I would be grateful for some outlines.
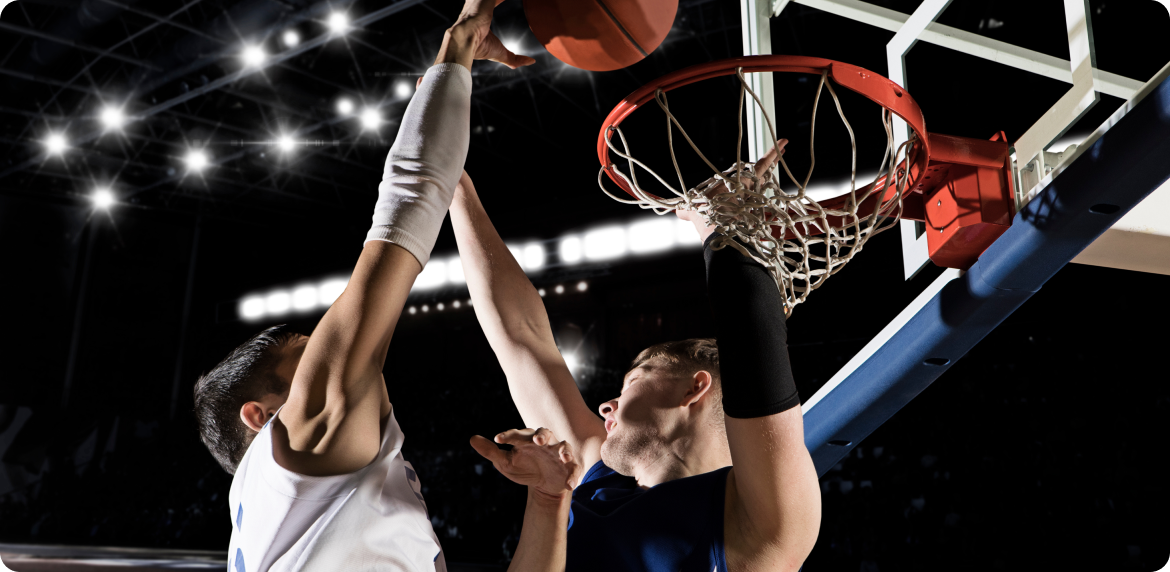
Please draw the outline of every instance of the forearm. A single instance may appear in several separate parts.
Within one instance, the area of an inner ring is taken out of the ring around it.
[[[458,187],[451,207],[450,214],[462,265],[477,318],[489,341],[498,354],[505,343],[537,344],[542,343],[555,345],[543,301],[505,244],[490,220],[473,188],[465,182]]]
[[[515,554],[509,567],[509,572],[560,572],[565,570],[568,525],[571,497],[567,493],[558,501],[537,496],[530,487],[520,540]]]

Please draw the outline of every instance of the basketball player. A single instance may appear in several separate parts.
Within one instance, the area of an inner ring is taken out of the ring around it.
[[[704,242],[710,308],[715,319],[718,347],[710,338],[675,341],[651,346],[636,356],[624,378],[621,395],[599,406],[600,418],[587,408],[555,343],[543,302],[493,227],[477,197],[471,179],[464,173],[452,204],[451,216],[476,315],[506,374],[512,397],[526,425],[548,427],[571,444],[585,472],[573,495],[568,545],[567,571],[774,572],[798,570],[814,546],[819,530],[820,502],[817,475],[803,438],[803,421],[786,348],[786,325],[781,293],[765,268],[731,248],[712,249],[712,241],[718,237],[696,212],[679,212],[679,217],[693,222]],[[755,166],[759,174],[776,160],[775,148]]]
[[[229,550],[229,568],[236,572],[295,571],[446,571],[443,554],[429,521],[418,477],[400,453],[404,438],[396,421],[382,373],[391,336],[413,282],[428,259],[461,172],[468,150],[472,60],[485,58],[516,68],[534,61],[508,52],[490,31],[494,0],[468,0],[457,22],[446,33],[435,65],[428,70],[403,119],[399,134],[389,154],[371,229],[346,289],[326,313],[311,336],[291,334],[279,327],[267,329],[241,346],[195,384],[195,407],[202,440],[225,469],[235,475],[229,495],[233,530]],[[563,570],[570,478],[576,467],[569,446],[558,442],[549,430],[501,433],[496,440],[516,447],[507,454],[480,437],[471,444],[510,479],[529,486],[528,511],[512,569],[530,571]]]

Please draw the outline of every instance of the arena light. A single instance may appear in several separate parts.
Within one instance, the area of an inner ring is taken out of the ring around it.
[[[337,105],[337,109],[340,115],[347,116],[352,114],[355,108],[353,101],[350,98],[343,97],[338,100]]]
[[[438,311],[442,311],[445,309],[445,305],[441,302],[440,301],[437,305],[436,303],[436,310]]]
[[[582,281],[578,283],[576,287],[579,292],[583,292],[587,291],[588,287],[588,286],[587,282],[583,281]]]
[[[107,209],[115,203],[115,197],[112,191],[108,188],[103,187],[95,190],[91,196],[91,200],[95,207],[101,209]]]
[[[250,321],[258,319],[264,316],[265,312],[265,299],[260,296],[252,296],[243,299],[240,303],[238,309],[239,316],[244,320]]]
[[[285,153],[290,153],[295,150],[296,142],[291,136],[283,135],[278,139],[277,144],[280,150]]]
[[[519,38],[503,38],[501,42],[507,50],[515,54],[521,54],[523,50],[522,49],[522,44]]]
[[[564,237],[560,242],[558,249],[560,258],[563,263],[572,264],[580,262],[583,257],[583,247],[581,238],[574,236]]]
[[[538,243],[530,243],[524,247],[522,251],[521,264],[525,270],[538,270],[544,267],[546,260],[546,253],[544,247]]]
[[[286,47],[291,48],[299,45],[300,41],[300,35],[294,30],[289,30],[284,32],[282,36],[282,40]]]
[[[332,305],[345,289],[349,280],[345,278],[333,278],[322,281],[317,287],[318,295],[318,303],[324,307],[328,307]]]
[[[446,282],[453,284],[465,284],[466,281],[460,257],[456,256],[446,262]]]
[[[280,316],[286,314],[291,308],[292,297],[289,292],[282,290],[269,293],[264,299],[265,313],[271,316]]]
[[[337,35],[345,34],[349,28],[349,16],[343,12],[334,12],[328,17],[327,24],[331,32]]]
[[[364,128],[368,130],[376,130],[382,122],[382,117],[380,111],[375,108],[366,108],[361,115],[361,120]]]
[[[59,133],[50,133],[43,142],[47,152],[53,155],[59,155],[64,153],[68,146],[65,136]]]
[[[405,81],[401,81],[396,84],[395,89],[395,95],[400,98],[404,99],[410,97],[413,92],[413,85],[409,82]]]
[[[562,357],[567,367],[571,373],[576,373],[580,365],[579,361],[576,355],[572,352],[562,352]]]
[[[436,288],[447,282],[447,267],[446,262],[432,258],[426,265],[415,280],[412,290],[428,290]]]
[[[455,309],[459,309],[461,306],[461,301],[459,300],[454,300],[452,303],[452,307]]]
[[[207,155],[203,150],[194,149],[189,151],[184,160],[187,166],[189,171],[198,172],[203,170],[209,165],[210,161]]]
[[[538,295],[543,298],[544,297],[546,296],[547,292],[545,289],[541,288],[542,289],[538,289]]]
[[[250,45],[245,47],[241,53],[241,58],[245,65],[249,67],[259,67],[265,62],[267,55],[263,47],[258,45]]]
[[[564,286],[562,285],[557,285],[554,289],[555,293],[558,294],[563,294],[565,290]]]
[[[628,229],[628,238],[630,251],[637,254],[658,252],[672,248],[676,242],[676,218],[656,217],[655,218],[634,223]]]
[[[679,219],[675,221],[675,239],[677,243],[682,246],[700,246],[702,245],[697,232],[694,227],[693,223]]]
[[[312,285],[303,285],[294,289],[292,293],[292,308],[299,311],[305,311],[317,308],[319,296],[317,287]]]
[[[412,315],[416,314],[418,310],[415,306],[410,306],[407,311],[411,315]]]
[[[612,226],[593,230],[586,233],[583,238],[583,251],[585,258],[592,260],[605,260],[617,258],[627,253],[627,233],[625,229],[619,226]]]
[[[102,111],[100,115],[100,119],[107,129],[112,130],[120,129],[125,123],[125,116],[122,109],[114,106],[106,106]]]

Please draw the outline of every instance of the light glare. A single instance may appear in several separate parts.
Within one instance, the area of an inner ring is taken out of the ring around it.
[[[308,310],[316,307],[318,299],[318,292],[317,287],[310,285],[305,285],[295,289],[292,294],[292,307],[297,310]]]
[[[285,291],[278,291],[269,294],[264,300],[266,313],[274,316],[278,316],[288,312],[291,307],[291,295]]]
[[[534,243],[525,246],[523,250],[522,265],[526,270],[538,270],[544,266],[546,258],[546,254],[542,245]]]
[[[267,56],[266,51],[260,46],[255,45],[251,46],[247,46],[242,53],[242,58],[246,66],[257,67],[263,64]]]
[[[328,19],[328,25],[331,31],[336,34],[343,34],[348,30],[349,20],[347,14],[340,12],[333,12]]]
[[[580,262],[583,257],[582,241],[579,237],[571,236],[561,240],[559,247],[559,255],[562,262],[570,264]]]
[[[94,191],[91,199],[95,207],[103,209],[108,208],[114,204],[115,198],[112,192],[106,188],[102,188]]]
[[[629,249],[635,253],[646,253],[657,252],[669,249],[675,244],[676,227],[673,220],[663,217],[658,217],[654,219],[638,222],[629,227]]]
[[[296,31],[292,30],[287,30],[282,36],[283,43],[290,48],[297,46],[300,42],[300,36]]]
[[[296,141],[291,137],[287,135],[282,135],[278,141],[278,145],[281,151],[288,153],[292,152],[296,146]]]
[[[354,110],[354,105],[353,101],[348,98],[340,98],[337,103],[337,108],[338,112],[342,115],[347,115],[351,114]]]
[[[324,281],[318,285],[318,301],[321,306],[328,307],[332,305],[345,289],[349,279],[339,278]]]
[[[584,281],[580,281],[577,286],[577,290],[581,292],[585,292],[588,288],[588,283]]]
[[[377,109],[371,108],[367,108],[362,112],[361,120],[364,128],[370,130],[374,130],[378,128],[382,121],[381,113]]]
[[[580,365],[578,360],[574,353],[568,352],[563,352],[562,356],[567,367],[571,372],[575,373],[579,366]]]
[[[110,106],[103,109],[101,116],[101,120],[108,129],[118,129],[123,126],[125,119],[124,113],[121,109]]]
[[[413,289],[424,290],[436,288],[445,283],[447,270],[445,263],[441,261],[432,259],[427,263],[425,267],[415,280]]]
[[[681,220],[675,221],[676,228],[675,239],[679,245],[686,246],[700,246],[701,242],[692,222]]]
[[[209,163],[209,160],[205,152],[201,150],[191,150],[186,157],[185,160],[189,170],[194,171],[200,171],[207,167]]]
[[[602,260],[616,258],[627,252],[627,232],[621,227],[614,226],[594,230],[586,233],[583,238],[584,256],[592,260]]]
[[[398,82],[395,88],[395,93],[397,97],[402,98],[406,98],[411,96],[413,90],[413,86],[408,82],[402,81],[404,82]]]
[[[56,133],[51,133],[46,139],[44,143],[48,152],[55,155],[61,154],[67,149],[67,143],[65,138],[62,134]]]
[[[447,272],[447,281],[452,284],[462,284],[466,283],[462,265],[459,257],[455,257],[446,262]]]
[[[259,296],[254,296],[243,299],[240,303],[238,311],[241,318],[245,320],[254,320],[263,316],[265,312],[265,299]]]

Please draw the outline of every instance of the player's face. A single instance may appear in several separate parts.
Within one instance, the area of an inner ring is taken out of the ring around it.
[[[678,420],[679,381],[653,365],[642,365],[626,374],[620,396],[601,405],[599,410],[605,421],[607,437],[601,448],[601,456],[606,465],[623,475],[632,476],[639,465],[648,464],[669,451],[666,447],[675,431]]]

